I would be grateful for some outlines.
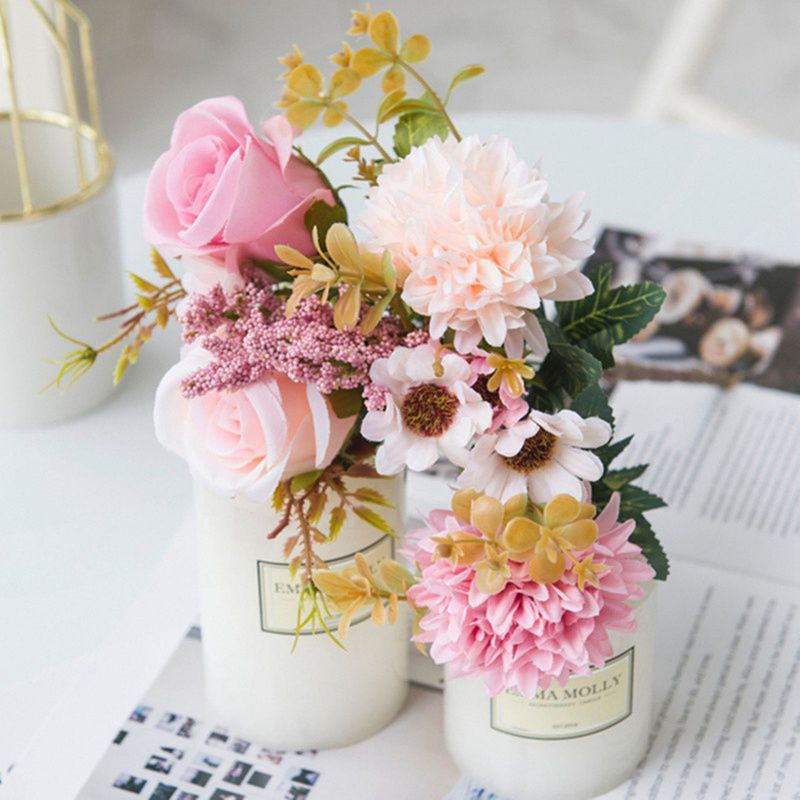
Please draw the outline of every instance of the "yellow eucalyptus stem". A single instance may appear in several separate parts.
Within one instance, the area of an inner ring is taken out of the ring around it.
[[[462,138],[453,121],[446,109],[444,104],[438,95],[416,69],[415,69],[407,62],[398,57],[397,61],[423,88],[431,97],[448,126],[452,132],[456,140],[460,142]]]
[[[343,117],[355,127],[379,152],[387,162],[394,162],[394,160],[391,156],[381,145],[378,140],[376,135],[371,134],[362,124],[348,113],[344,113]]]

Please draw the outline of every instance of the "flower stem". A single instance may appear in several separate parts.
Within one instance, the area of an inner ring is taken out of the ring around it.
[[[413,68],[410,64],[402,59],[398,58],[398,63],[417,81],[430,96],[457,141],[461,141],[461,136],[448,112],[447,112],[444,104],[439,96],[417,70]]]
[[[384,159],[388,162],[394,162],[394,160],[391,156],[382,146],[379,142],[376,135],[371,134],[361,123],[349,114],[346,113],[342,116],[355,127],[379,152]]]

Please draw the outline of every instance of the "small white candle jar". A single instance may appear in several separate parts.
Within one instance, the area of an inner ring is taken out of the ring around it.
[[[377,626],[370,621],[371,605],[355,615],[342,651],[323,631],[303,630],[293,653],[300,583],[291,577],[283,549],[285,540],[296,533],[292,525],[272,541],[266,538],[279,521],[273,507],[220,496],[195,480],[195,493],[198,533],[204,664],[207,701],[216,719],[264,746],[284,750],[319,749],[346,746],[371,736],[388,724],[401,709],[407,693],[408,629],[403,613],[393,625]],[[350,513],[335,542],[315,545],[315,551],[333,570],[352,565],[357,552],[362,552],[371,566],[394,554],[395,539]],[[355,485],[375,487],[396,507],[380,509],[382,515],[398,533],[404,525],[404,479],[399,476],[387,479],[351,481]],[[337,620],[335,616],[328,623],[335,634]]]
[[[627,779],[646,752],[651,722],[654,678],[655,623],[655,591],[652,583],[646,597],[636,603],[637,630],[632,633],[610,632],[613,654],[602,667],[594,670],[590,676],[572,676],[564,687],[554,682],[531,701],[511,690],[490,699],[481,678],[447,679],[445,686],[445,729],[447,748],[459,767],[484,787],[507,800],[588,800],[608,791]]]

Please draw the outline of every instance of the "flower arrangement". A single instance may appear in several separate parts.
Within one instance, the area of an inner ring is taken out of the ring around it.
[[[394,622],[400,601],[415,610],[415,640],[458,675],[481,675],[491,695],[512,687],[529,697],[549,682],[588,672],[612,654],[607,632],[636,626],[629,601],[642,596],[647,581],[667,578],[668,562],[644,514],[664,503],[635,484],[647,465],[614,470],[612,464],[631,439],[613,440],[614,418],[599,380],[614,363],[613,349],[650,324],[665,297],[657,284],[611,286],[609,267],[582,274],[581,263],[592,251],[581,194],[555,201],[541,167],[524,162],[504,137],[462,136],[447,109],[452,93],[484,70],[476,64],[458,70],[445,93],[437,93],[418,70],[432,46],[420,33],[402,39],[393,13],[356,11],[348,34],[367,45],[354,50],[348,42],[331,59],[335,68],[328,80],[296,47],[283,59],[285,87],[275,115],[257,131],[235,97],[206,99],[178,117],[168,151],[154,165],[147,188],[144,223],[158,280],[134,275],[138,303],[113,314],[122,320],[119,334],[98,348],[79,341],[54,382],[65,386],[89,368],[101,353],[123,344],[114,374],[117,382],[153,332],[176,318],[183,332],[182,358],[165,376],[156,394],[155,423],[159,440],[189,463],[196,476],[221,493],[273,505],[279,522],[266,536],[286,536],[284,552],[302,583],[297,628],[320,625],[339,643],[357,610],[368,606],[376,623]],[[316,547],[339,536],[351,514],[388,533],[380,508],[389,503],[379,490],[350,482],[429,468],[441,457],[462,469],[451,500],[405,539],[408,568],[386,559],[374,574],[361,556],[347,570],[329,570]],[[365,190],[365,210],[350,223],[342,187],[333,187],[322,166],[341,155]],[[297,145],[297,135],[320,119],[330,129],[345,123],[353,129],[311,158]],[[373,125],[355,118],[345,100],[380,74],[380,93]],[[337,634],[328,627],[334,612],[339,614]]]

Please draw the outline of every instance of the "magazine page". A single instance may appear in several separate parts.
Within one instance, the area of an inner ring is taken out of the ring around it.
[[[796,800],[800,795],[800,753],[796,753],[800,727],[800,590],[678,560],[667,583],[659,586],[658,649],[654,717],[648,753],[630,780],[603,796],[604,800]],[[465,777],[448,796],[448,800],[501,800]]]
[[[660,282],[667,293],[664,304],[654,320],[633,341],[615,349],[617,367],[612,371],[611,378],[699,381],[725,385],[743,380],[771,388],[800,393],[800,268],[777,262],[769,257],[684,242],[671,241],[655,235],[609,228],[600,233],[595,254],[586,262],[585,271],[607,262],[614,264],[613,282],[618,285],[647,280]]]
[[[650,466],[640,480],[642,486],[662,497],[669,505],[648,515],[669,553],[732,569],[742,569],[781,581],[799,582],[795,567],[800,561],[800,519],[796,512],[796,501],[800,494],[800,397],[743,383],[728,391],[709,384],[666,383],[639,381],[619,383],[611,397],[617,421],[617,439],[636,433],[630,445],[613,465],[615,469],[649,462]]]
[[[266,749],[217,724],[204,703],[200,630],[196,627],[190,630],[151,688],[119,726],[111,744],[76,800],[106,800],[138,797],[144,800],[337,800],[346,797],[401,799],[441,797],[456,780],[457,770],[443,750],[442,694],[412,686],[407,703],[399,717],[385,730],[359,744],[339,750],[286,753]]]

